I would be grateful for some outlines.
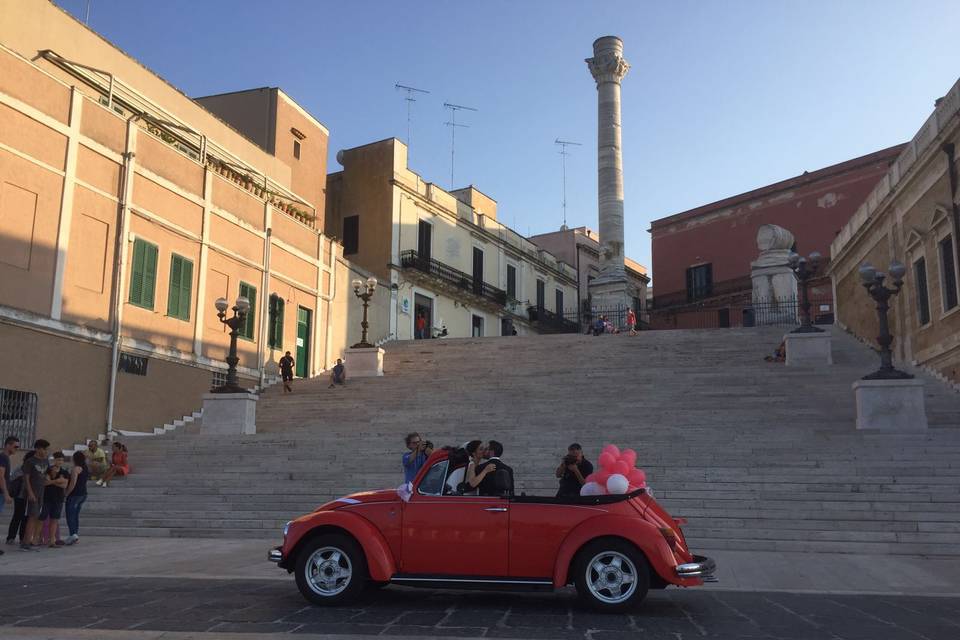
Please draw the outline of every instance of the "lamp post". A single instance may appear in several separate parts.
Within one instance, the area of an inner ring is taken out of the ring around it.
[[[819,252],[813,252],[807,257],[803,257],[795,253],[791,253],[788,262],[794,276],[800,285],[801,302],[800,306],[801,312],[801,325],[790,333],[818,333],[824,331],[812,324],[810,314],[810,305],[808,294],[808,283],[817,272],[822,257]]]
[[[215,303],[219,320],[230,329],[230,342],[229,353],[226,359],[228,366],[227,378],[224,385],[211,389],[211,393],[243,393],[247,391],[240,387],[236,368],[239,361],[237,353],[237,339],[240,329],[245,323],[247,314],[250,308],[250,301],[245,297],[239,296],[232,310],[234,316],[227,318],[228,301],[224,298],[217,299]]]
[[[894,295],[899,293],[903,285],[903,277],[906,272],[906,266],[894,259],[889,266],[889,274],[893,279],[894,288],[888,288],[883,284],[887,274],[876,270],[870,263],[864,263],[859,269],[862,283],[868,293],[876,302],[876,306],[879,322],[879,334],[876,341],[880,346],[880,354],[881,364],[880,369],[862,378],[868,380],[888,380],[913,378],[911,374],[895,369],[892,363],[892,352],[890,348],[894,337],[890,334],[888,321],[889,299]]]
[[[371,276],[365,282],[359,279],[352,280],[353,289],[355,294],[363,302],[363,318],[361,323],[362,331],[361,341],[350,348],[373,348],[376,346],[367,342],[367,334],[369,325],[368,320],[368,310],[369,302],[375,292],[377,284],[377,279]]]

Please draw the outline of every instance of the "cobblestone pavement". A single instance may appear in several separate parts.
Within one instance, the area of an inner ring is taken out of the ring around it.
[[[421,590],[393,587],[374,592],[350,608],[323,608],[307,605],[291,581],[140,578],[112,578],[104,579],[40,576],[0,576],[0,625],[63,629],[97,629],[231,633],[352,634],[421,637],[548,638],[598,640],[686,640],[691,638],[815,640],[827,639],[842,640],[956,640],[960,635],[960,598],[681,590],[653,591],[639,610],[631,615],[603,615],[579,608],[571,589],[554,594],[528,594]]]

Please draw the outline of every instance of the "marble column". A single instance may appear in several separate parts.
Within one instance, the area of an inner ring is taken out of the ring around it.
[[[598,38],[593,44],[594,56],[585,60],[596,83],[598,95],[598,200],[599,208],[600,275],[590,284],[595,305],[608,306],[621,304],[629,305],[630,301],[624,265],[624,206],[621,137],[621,82],[630,67],[623,55],[623,41],[614,35]]]

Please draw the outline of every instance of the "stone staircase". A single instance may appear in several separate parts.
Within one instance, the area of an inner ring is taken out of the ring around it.
[[[282,395],[279,385],[264,393],[258,405],[258,433],[252,436],[210,437],[193,424],[163,436],[128,441],[134,474],[105,490],[93,487],[82,517],[82,535],[259,537],[278,540],[283,523],[329,499],[357,490],[398,486],[402,480],[399,463],[404,434],[417,429],[438,445],[461,443],[471,438],[496,439],[505,444],[504,459],[514,466],[519,492],[553,494],[557,483],[552,473],[570,441],[581,442],[592,461],[607,442],[635,448],[654,494],[672,514],[690,519],[685,531],[695,548],[960,555],[960,394],[927,377],[928,432],[857,433],[851,382],[878,366],[875,353],[834,328],[834,367],[807,371],[762,361],[779,342],[782,329],[731,329],[698,331],[649,331],[634,337],[569,335],[421,341],[388,344],[384,378],[348,380],[346,388],[327,389],[326,378],[297,382],[294,395]]]

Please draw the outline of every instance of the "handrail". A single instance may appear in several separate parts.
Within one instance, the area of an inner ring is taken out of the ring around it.
[[[508,301],[506,292],[483,281],[442,262],[432,258],[421,256],[414,250],[406,250],[401,253],[401,268],[413,268],[436,277],[447,283],[493,302],[504,307]]]

